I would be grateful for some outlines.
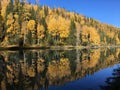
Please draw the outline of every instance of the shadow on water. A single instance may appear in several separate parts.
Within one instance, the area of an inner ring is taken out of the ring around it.
[[[105,82],[106,82],[107,85],[105,86],[101,86],[101,89],[104,90],[120,90],[120,65],[119,67],[113,70],[112,76],[107,78]]]
[[[86,76],[92,75],[96,72],[105,68],[107,68],[119,63],[120,62],[119,57],[120,59],[120,49],[116,49],[112,48],[114,49],[94,49],[74,50],[28,50],[22,51],[24,50],[14,51],[0,51],[0,89],[3,90],[41,90],[39,89],[46,90],[55,90],[56,86],[58,90],[62,90],[66,89],[62,86],[73,81],[79,80],[79,82],[82,78],[86,78]],[[75,90],[79,90],[81,89],[79,86],[79,88]],[[106,88],[107,87],[101,86],[102,88]],[[75,88],[71,89],[69,90],[74,90]],[[90,83],[94,83],[96,82],[92,82]],[[85,86],[89,88],[87,85]],[[105,81],[108,82],[109,80]],[[99,87],[100,83],[98,86]],[[70,84],[69,87],[71,86]]]

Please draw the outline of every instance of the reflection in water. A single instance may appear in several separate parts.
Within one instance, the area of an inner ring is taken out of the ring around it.
[[[107,83],[107,86],[101,86],[101,89],[104,90],[120,90],[120,67],[116,68],[118,69],[114,69],[112,74],[113,76],[112,77],[108,77],[105,82]]]
[[[56,51],[52,50],[26,51],[1,51],[0,54],[0,89],[3,90],[31,90],[44,89],[48,89],[48,87],[52,85],[59,86],[71,81],[84,77],[87,75],[93,74],[95,72],[101,69],[106,68],[115,64],[119,63],[120,53],[120,49],[93,49],[95,50],[89,49],[90,50],[85,49],[83,50],[66,50],[64,51],[60,50]]]

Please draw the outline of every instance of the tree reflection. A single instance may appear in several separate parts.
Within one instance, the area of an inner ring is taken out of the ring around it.
[[[120,50],[116,50],[102,49],[103,50],[97,49],[85,49],[83,50],[65,50],[67,51],[61,50],[42,50],[38,51],[34,50],[28,51],[1,51],[0,54],[0,89],[3,90],[29,90],[36,89],[34,90],[41,89],[48,89],[49,86],[54,85],[62,85],[66,83],[67,82],[71,81],[84,77],[89,74],[92,74],[97,71],[103,68],[114,65],[114,64],[119,63],[119,60]]]
[[[46,75],[48,78],[50,82],[50,84],[53,83],[57,84],[55,83],[59,84],[59,81],[64,78],[71,75],[70,64],[69,60],[66,58],[61,58],[59,62],[58,62],[55,60],[54,60],[50,63],[49,63],[48,67],[48,71]],[[54,83],[54,81],[55,81],[55,82]]]
[[[101,89],[104,90],[120,90],[120,67],[118,67],[118,68],[113,70],[112,77],[107,78],[105,82],[106,82],[107,86],[101,86]]]

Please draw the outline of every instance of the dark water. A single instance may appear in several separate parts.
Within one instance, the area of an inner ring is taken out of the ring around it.
[[[0,90],[120,90],[120,50],[118,47],[117,49],[113,48],[111,49],[92,49],[86,50],[88,49],[80,50],[41,50],[13,51],[0,51]]]

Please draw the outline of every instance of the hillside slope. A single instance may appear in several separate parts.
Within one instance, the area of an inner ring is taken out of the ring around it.
[[[47,6],[42,6],[29,4],[23,0],[23,3],[18,0],[2,0],[0,3],[0,45],[2,46],[15,45],[33,45],[44,46],[69,45],[76,46],[101,45],[120,45],[120,29],[108,24],[102,23],[92,18],[89,18],[79,14],[72,12],[66,11],[65,9],[61,8],[50,8]]]

